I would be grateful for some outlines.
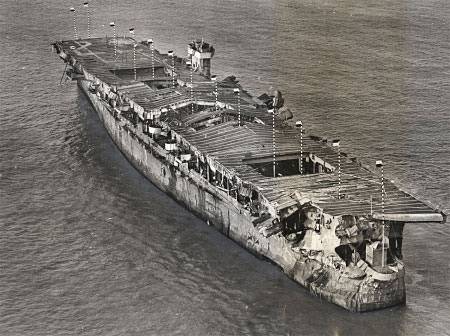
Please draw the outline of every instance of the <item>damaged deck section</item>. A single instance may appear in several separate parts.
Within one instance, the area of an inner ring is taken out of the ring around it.
[[[380,179],[376,174],[361,165],[359,161],[344,154],[341,158],[342,172],[341,177],[340,196],[338,200],[338,176],[337,169],[330,173],[325,173],[271,177],[266,177],[245,162],[251,159],[269,159],[273,156],[272,135],[272,117],[267,106],[244,91],[237,81],[228,80],[218,83],[218,94],[219,112],[213,108],[203,112],[203,119],[224,115],[229,116],[230,121],[209,124],[206,128],[196,131],[191,127],[198,113],[191,114],[188,110],[170,114],[171,128],[182,136],[203,154],[210,156],[241,179],[253,184],[277,207],[284,206],[294,202],[290,196],[296,191],[303,192],[326,212],[336,216],[341,215],[365,215],[381,212]],[[154,59],[153,63],[157,76],[152,80],[152,55],[148,45],[139,42],[136,48],[137,81],[133,80],[133,39],[120,38],[117,43],[117,58],[114,58],[114,39],[97,38],[93,39],[62,42],[62,47],[88,71],[104,82],[115,86],[146,111],[168,111],[191,104],[190,71],[185,58],[174,57],[176,80],[178,85],[174,88],[170,87],[172,64],[172,58],[153,49]],[[389,181],[385,181],[385,215],[394,214],[429,214],[430,216],[417,216],[427,221],[442,221],[438,211],[400,189]],[[275,136],[275,154],[278,159],[300,157],[300,132],[289,123],[283,122],[277,118]],[[303,139],[303,151],[316,157],[320,166],[321,159],[336,168],[338,163],[337,151],[323,139],[305,135]],[[194,101],[202,106],[215,106],[214,81],[193,71],[193,91]],[[261,123],[243,121],[241,127],[237,127],[237,98],[233,90],[238,87],[241,91],[241,116],[243,120],[252,120],[259,119]],[[151,86],[151,82],[168,82],[169,87],[155,90]]]
[[[377,309],[404,302],[405,298],[401,244],[404,222],[444,222],[446,215],[385,179],[382,189],[380,176],[372,169],[364,166],[355,158],[341,152],[325,139],[305,133],[287,107],[281,94],[253,96],[243,89],[234,75],[218,81],[211,74],[211,59],[216,51],[207,42],[199,41],[190,42],[186,58],[158,52],[149,41],[138,43],[130,38],[95,38],[57,42],[52,46],[65,62],[68,78],[77,79],[98,113],[109,133],[120,149],[140,171],[161,188],[217,227],[225,234],[255,253],[267,257],[282,267],[285,272],[312,292],[348,309],[358,311]]]

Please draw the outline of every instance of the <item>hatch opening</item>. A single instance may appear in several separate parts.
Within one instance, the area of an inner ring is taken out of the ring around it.
[[[301,160],[299,153],[291,153],[293,154],[279,155],[275,155],[275,176],[277,177],[297,175],[304,175],[326,173],[332,173],[336,168],[327,162],[312,153],[303,153]],[[268,177],[274,177],[274,160],[273,156],[267,157],[244,159],[244,162],[256,170],[262,175]]]

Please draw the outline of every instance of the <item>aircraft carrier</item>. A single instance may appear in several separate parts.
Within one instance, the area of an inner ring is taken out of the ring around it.
[[[58,41],[51,45],[65,64],[63,78],[75,80],[90,102],[113,141],[134,167],[157,186],[228,237],[255,254],[269,260],[280,267],[287,275],[314,294],[352,311],[368,311],[404,303],[406,298],[402,252],[403,226],[445,221],[445,214],[429,204],[419,200],[384,178],[383,164],[381,160],[373,163],[373,167],[364,166],[359,160],[341,151],[339,139],[330,140],[308,134],[299,115],[294,115],[286,105],[280,91],[254,96],[244,89],[233,75],[220,80],[211,74],[211,62],[216,49],[204,40],[195,40],[188,44],[186,54],[181,56],[157,50],[152,39],[138,42],[131,34],[130,37],[106,37]]]

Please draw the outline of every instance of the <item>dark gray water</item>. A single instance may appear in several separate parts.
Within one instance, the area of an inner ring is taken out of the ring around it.
[[[311,296],[272,265],[257,259],[213,230],[142,178],[117,151],[75,83],[58,86],[64,64],[50,52],[50,41],[74,36],[68,8],[76,4],[82,14],[81,1],[30,1],[2,0],[0,6],[0,107],[0,335],[418,335],[448,335],[450,331],[450,273],[448,224],[411,225],[406,228],[405,249],[408,305],[371,313],[353,314]],[[152,37],[159,48],[184,54],[186,42],[200,36],[217,46],[212,71],[220,76],[236,73],[247,87],[256,94],[278,87],[311,132],[333,138],[340,137],[343,148],[370,163],[383,158],[389,176],[408,189],[444,208],[450,209],[450,71],[450,3],[446,1],[401,0],[305,1],[296,0],[196,1],[91,1],[93,31],[98,35],[112,34],[103,25],[114,19],[121,33],[134,25],[139,39]],[[86,37],[86,17],[78,16],[79,33]]]

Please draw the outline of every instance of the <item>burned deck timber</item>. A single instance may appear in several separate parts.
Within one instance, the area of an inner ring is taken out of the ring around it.
[[[304,135],[302,124],[291,121],[292,113],[284,107],[281,95],[253,97],[242,88],[233,75],[217,82],[210,74],[214,48],[201,40],[189,43],[188,54],[182,58],[158,52],[151,41],[137,43],[131,38],[93,38],[57,42],[52,45],[65,63],[67,76],[76,80],[90,101],[114,142],[131,163],[154,184],[247,249],[276,263],[289,276],[316,294],[352,311],[369,311],[405,302],[404,267],[401,250],[403,223],[444,221],[444,214],[404,192],[389,181],[380,180],[380,176],[354,158],[339,152],[339,147],[318,137]]]

